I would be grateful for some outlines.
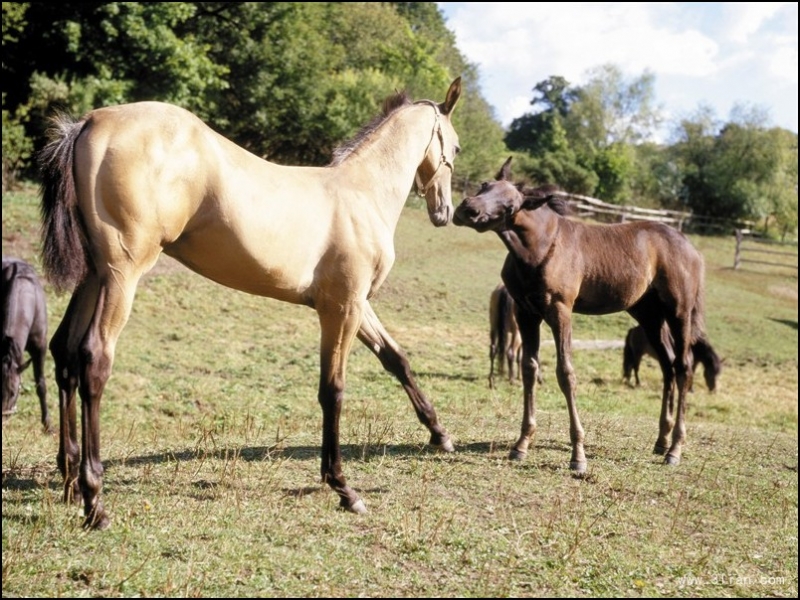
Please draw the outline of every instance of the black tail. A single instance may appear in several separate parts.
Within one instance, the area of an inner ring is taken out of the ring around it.
[[[704,267],[701,271],[701,279],[698,286],[694,309],[692,313],[692,337],[691,348],[693,356],[694,364],[701,363],[704,368],[704,375],[709,391],[715,391],[717,387],[717,381],[722,369],[722,361],[712,347],[705,332],[704,311]]]
[[[631,330],[629,330],[625,339],[623,353],[623,376],[626,381],[629,381],[634,367],[633,346],[631,339]]]
[[[42,196],[41,209],[42,227],[41,231],[43,268],[48,279],[58,292],[71,289],[85,278],[90,266],[85,234],[78,209],[74,175],[74,145],[83,128],[84,121],[76,122],[66,115],[58,114],[51,121],[51,128],[48,132],[49,142],[37,157],[42,179]]]
[[[495,302],[492,308],[491,316],[492,350],[492,370],[494,367],[494,361],[499,357],[498,366],[498,373],[503,374],[505,369],[504,364],[504,351],[506,346],[507,332],[505,328],[505,316],[508,309],[507,294],[504,287],[496,292]]]
[[[722,361],[711,345],[707,338],[704,336],[692,343],[692,351],[695,363],[699,363],[703,365],[704,371],[704,377],[709,391],[716,391],[718,379],[722,369]]]

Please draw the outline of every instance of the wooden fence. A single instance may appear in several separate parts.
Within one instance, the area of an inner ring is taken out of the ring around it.
[[[656,221],[665,223],[672,226],[681,231],[686,223],[691,219],[691,213],[678,211],[642,208],[635,206],[610,204],[597,199],[580,195],[565,193],[559,194],[569,202],[575,215],[582,218],[589,218],[603,222],[622,222],[640,220]]]
[[[749,230],[735,229],[736,243],[733,268],[738,270],[742,262],[789,268],[798,270],[798,252],[796,244],[790,244],[754,237]],[[751,258],[743,257],[742,254],[753,255],[759,255],[759,258]],[[779,250],[775,248],[793,248],[793,251]],[[762,260],[763,255],[767,255],[768,260]]]

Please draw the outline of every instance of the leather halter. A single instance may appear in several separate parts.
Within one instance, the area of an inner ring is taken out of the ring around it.
[[[427,154],[435,137],[438,135],[441,148],[441,154],[439,163],[427,184],[423,185],[418,170],[415,173],[416,192],[418,196],[424,197],[435,181],[438,173],[442,165],[449,167],[452,173],[454,169],[453,164],[447,158],[445,154],[444,137],[440,120],[440,113],[436,103],[429,100],[423,100],[416,103],[417,104],[424,103],[429,104],[434,108],[435,114],[435,120],[430,140],[423,155],[423,159]]]

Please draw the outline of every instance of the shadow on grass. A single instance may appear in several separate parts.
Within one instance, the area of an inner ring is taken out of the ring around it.
[[[798,321],[793,321],[791,320],[771,318],[770,316],[769,320],[777,323],[782,324],[794,329],[794,330],[798,330]]]

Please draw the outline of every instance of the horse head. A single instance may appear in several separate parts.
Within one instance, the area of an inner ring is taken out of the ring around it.
[[[418,196],[425,197],[430,220],[437,227],[447,225],[451,220],[453,212],[451,190],[454,159],[460,150],[458,136],[451,122],[451,114],[461,94],[461,80],[459,76],[451,83],[444,102],[438,104],[431,101],[422,101],[417,104],[428,104],[435,110],[435,118],[429,142],[415,174],[415,183]]]
[[[554,198],[551,192],[555,189],[552,185],[534,189],[527,188],[521,183],[516,184],[512,182],[510,167],[512,158],[510,156],[505,162],[496,176],[495,181],[482,183],[477,195],[465,198],[455,211],[453,221],[456,226],[468,226],[479,232],[493,230],[498,232],[506,229],[513,218],[520,210],[533,210],[547,203]]]
[[[15,412],[20,389],[21,372],[30,364],[30,360],[23,363],[23,356],[22,349],[17,342],[10,337],[4,336],[2,342],[2,418],[4,423],[9,416]]]

